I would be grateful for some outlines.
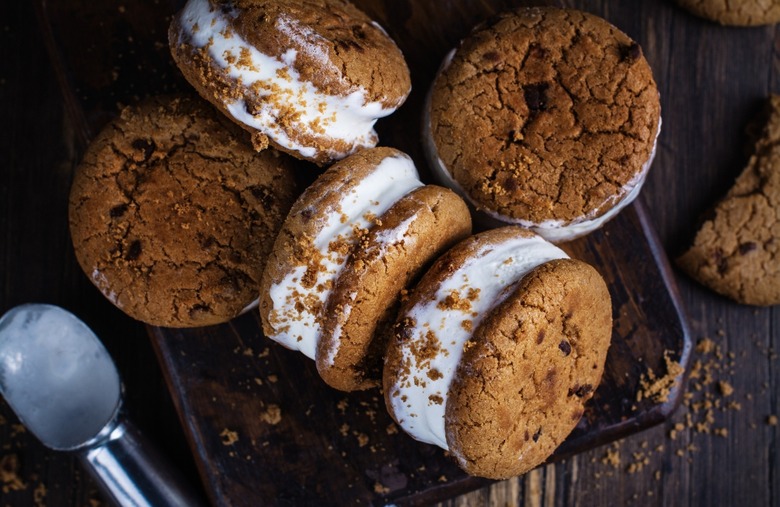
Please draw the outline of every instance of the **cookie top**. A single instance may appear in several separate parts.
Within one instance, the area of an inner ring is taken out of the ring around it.
[[[462,359],[451,385],[445,416],[449,448],[463,469],[471,474],[496,479],[502,479],[522,474],[543,463],[573,430],[584,412],[584,406],[599,385],[612,333],[612,311],[609,292],[604,281],[594,268],[580,261],[563,259],[542,264],[524,277],[511,296],[480,325],[465,346]]]
[[[423,185],[411,159],[400,151],[390,148],[375,148],[360,151],[333,165],[305,190],[293,206],[282,227],[276,240],[261,282],[260,310],[265,335],[291,349],[298,350],[314,360],[323,321],[323,308],[354,247],[367,231],[377,223],[378,218],[403,196]]]
[[[430,91],[429,154],[433,168],[439,165],[476,206],[508,221],[551,228],[601,217],[616,205],[634,196],[646,173],[660,126],[660,101],[652,73],[639,45],[604,19],[582,12],[551,7],[521,8],[502,15],[471,33],[445,62]]]
[[[429,185],[412,191],[394,204],[368,233],[359,240],[359,247],[354,251],[337,281],[328,301],[322,335],[319,341],[316,356],[318,370],[323,379],[333,387],[347,391],[372,387],[380,384],[382,360],[401,294],[431,261],[455,243],[465,238],[471,231],[471,218],[466,204],[453,192],[445,188]]]
[[[70,229],[76,256],[83,270],[108,299],[130,316],[149,324],[174,327],[202,326],[223,322],[233,318],[259,297],[257,287],[270,246],[297,193],[291,159],[273,150],[257,154],[249,145],[243,131],[221,117],[209,104],[192,97],[152,98],[136,106],[127,108],[92,141],[75,175],[70,195]]]
[[[232,119],[255,134],[254,143],[259,150],[269,143],[295,156],[323,164],[342,158],[360,148],[374,146],[378,140],[372,126],[377,118],[388,115],[403,103],[410,91],[411,81],[403,55],[381,27],[348,2],[341,0],[189,0],[185,7],[173,20],[169,32],[169,41],[173,57],[187,79],[203,95]]]
[[[780,23],[780,3],[774,0],[677,0],[677,3],[696,15],[725,25],[748,26]]]
[[[773,95],[770,99],[765,112],[767,119],[747,166],[723,200],[716,205],[711,217],[704,222],[697,233],[691,247],[677,259],[678,265],[701,283],[719,293],[741,303],[755,305],[780,305],[780,243],[777,239],[780,235],[780,95]]]
[[[416,439],[448,449],[444,417],[450,385],[461,358],[464,345],[478,326],[511,292],[516,283],[531,269],[550,260],[569,257],[562,250],[523,228],[513,226],[486,231],[466,239],[441,256],[413,289],[399,311],[395,332],[388,347],[383,376],[383,383],[386,403],[391,415],[406,432]]]

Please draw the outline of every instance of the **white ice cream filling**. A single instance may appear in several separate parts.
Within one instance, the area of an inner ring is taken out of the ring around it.
[[[304,274],[313,267],[305,265],[298,266],[270,288],[270,296],[273,306],[270,321],[274,331],[270,338],[293,350],[299,350],[308,357],[314,359],[321,332],[320,322],[327,300],[338,277],[346,264],[349,254],[358,239],[355,234],[355,229],[369,229],[374,225],[373,218],[381,215],[403,196],[423,185],[411,159],[405,156],[385,157],[372,171],[353,187],[345,191],[337,205],[332,208],[317,211],[316,220],[322,220],[321,227],[312,241],[312,245],[320,254],[319,259],[311,261],[316,264],[316,278],[313,284],[304,284]]]
[[[414,322],[409,339],[404,341],[401,347],[403,370],[389,395],[393,411],[401,427],[415,439],[448,449],[444,419],[449,390],[461,358],[464,345],[485,317],[511,294],[512,290],[528,272],[540,265],[554,259],[569,258],[565,252],[538,236],[513,238],[500,243],[486,245],[461,265],[441,283],[432,299],[420,301],[401,317],[401,321]],[[437,349],[436,355],[426,354],[422,357],[414,351]]]
[[[470,196],[454,178],[439,155],[438,149],[432,135],[431,124],[432,86],[427,95],[423,115],[423,141],[426,158],[434,175],[440,182],[460,195],[472,208],[476,221],[488,227],[497,227],[509,224],[518,225],[533,231],[549,241],[559,243],[571,240],[597,230],[633,201],[639,194],[655,157],[658,137],[661,129],[661,118],[659,122],[650,156],[637,175],[624,185],[620,192],[606,201],[593,213],[569,221],[552,219],[536,222],[513,217],[490,210]],[[450,65],[455,53],[454,48],[445,56],[439,73]],[[593,216],[611,201],[617,201],[610,209],[601,215]]]
[[[259,51],[231,28],[231,20],[239,13],[212,8],[207,0],[189,0],[180,15],[180,22],[189,40],[179,40],[200,48],[206,48],[214,63],[227,71],[228,75],[257,98],[250,105],[243,99],[224,99],[223,105],[236,120],[266,135],[281,146],[308,158],[316,157],[318,148],[313,145],[303,145],[293,137],[296,132],[321,140],[328,139],[342,141],[350,147],[346,152],[325,149],[331,158],[342,158],[360,148],[374,146],[378,140],[373,127],[377,119],[390,114],[396,109],[368,99],[366,89],[357,85],[349,95],[331,95],[318,90],[314,84],[303,80],[294,67],[297,51],[289,48],[281,57],[270,56]],[[331,65],[324,45],[324,39],[309,28],[290,18],[280,17],[276,20],[275,28],[304,44],[306,53],[326,65]]]

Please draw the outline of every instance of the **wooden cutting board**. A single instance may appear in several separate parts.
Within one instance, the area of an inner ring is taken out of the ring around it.
[[[413,441],[392,424],[378,391],[348,394],[329,389],[318,377],[313,362],[262,337],[258,316],[253,312],[224,325],[194,329],[149,328],[150,335],[208,492],[216,505],[251,506],[270,504],[310,505],[396,504],[415,505],[441,500],[486,484],[485,480],[467,477],[441,449]],[[640,430],[666,419],[682,398],[680,376],[663,399],[639,397],[644,381],[666,375],[669,361],[687,365],[691,344],[669,267],[644,209],[637,203],[598,232],[564,246],[572,256],[592,263],[607,280],[613,300],[614,330],[604,378],[579,425],[551,459],[559,459]],[[36,6],[81,147],[122,105],[152,94],[189,89],[171,63],[166,44],[167,23],[180,2],[155,0],[128,3],[61,0],[53,4],[39,0]],[[419,140],[420,111],[424,95],[444,54],[478,22],[510,6],[546,3],[474,0],[416,2],[392,0],[367,0],[354,2],[381,23],[404,51],[412,73],[414,90],[404,108],[376,126],[383,144],[401,148],[414,158],[424,177],[428,176]]]

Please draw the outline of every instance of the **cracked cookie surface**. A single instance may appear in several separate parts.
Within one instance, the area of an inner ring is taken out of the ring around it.
[[[451,387],[445,415],[450,449],[462,467],[470,474],[499,479],[520,475],[543,463],[573,430],[584,412],[584,405],[593,395],[600,382],[612,333],[612,312],[609,292],[601,276],[588,264],[576,260],[560,259],[543,264],[524,277],[511,296],[484,320],[465,347],[462,359]]]
[[[659,129],[660,101],[650,68],[637,43],[603,19],[578,11],[553,8],[523,8],[504,14],[477,29],[464,40],[434,82],[430,103],[430,136],[442,165],[477,207],[516,220],[538,223],[549,221],[567,222],[601,216],[626,197],[647,168]]]
[[[780,23],[780,3],[775,0],[676,0],[678,4],[685,8],[695,15],[726,25],[745,26],[751,26]]]
[[[722,201],[717,204],[710,218],[704,222],[698,231],[691,247],[677,259],[678,265],[705,286],[740,303],[763,306],[780,304],[780,95],[773,95],[770,100],[764,113],[767,119],[748,164]]]
[[[259,150],[270,144],[293,155],[323,165],[340,159],[362,148],[375,146],[378,138],[372,127],[376,119],[391,113],[404,102],[411,89],[409,70],[398,47],[382,28],[349,2],[341,0],[191,0],[174,19],[169,29],[169,45],[174,59],[186,78],[202,95],[235,122],[252,133],[254,146]]]
[[[134,107],[128,107],[93,140],[76,172],[70,194],[70,229],[77,259],[85,273],[110,301],[129,315],[148,324],[175,327],[212,325],[232,319],[257,299],[260,276],[274,238],[297,193],[291,159],[271,149],[258,154],[250,147],[243,131],[221,117],[209,104],[195,97],[166,97],[150,99]]]

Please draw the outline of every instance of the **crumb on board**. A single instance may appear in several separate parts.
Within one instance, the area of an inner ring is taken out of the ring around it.
[[[636,398],[637,403],[647,398],[656,403],[662,403],[667,402],[674,388],[678,383],[681,375],[685,370],[680,363],[671,359],[669,351],[665,351],[664,358],[666,373],[658,378],[651,368],[648,368],[647,372],[640,377],[640,389],[637,391]]]
[[[269,404],[264,412],[263,411],[260,415],[261,420],[266,423],[271,425],[275,425],[282,421],[282,417],[281,408],[275,404]]]
[[[28,487],[22,480],[19,475],[19,462],[17,454],[6,454],[0,458],[0,487],[2,488],[2,492],[6,494],[11,491],[19,491],[24,490]]]
[[[229,428],[224,428],[219,436],[222,438],[222,444],[225,446],[230,446],[236,443],[239,439],[237,432],[227,429]]]

